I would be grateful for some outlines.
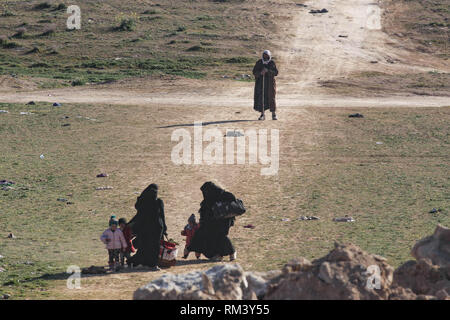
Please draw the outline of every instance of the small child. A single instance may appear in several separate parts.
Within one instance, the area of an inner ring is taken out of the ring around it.
[[[186,236],[186,244],[184,250],[184,254],[183,259],[187,259],[189,252],[187,248],[189,245],[195,233],[198,229],[200,225],[196,222],[196,218],[194,213],[189,217],[188,222],[188,223],[184,228],[184,229],[181,233],[182,236]],[[196,252],[195,255],[197,259],[199,259],[201,254]]]
[[[105,244],[108,251],[109,259],[109,268],[115,271],[119,266],[119,259],[120,251],[126,249],[127,245],[123,234],[121,230],[117,228],[118,226],[118,220],[114,218],[111,218],[109,224],[109,228],[104,231],[100,238],[101,241]]]
[[[127,259],[127,263],[128,265],[128,260],[131,256],[131,252],[135,253],[135,248],[133,247],[132,240],[133,236],[132,232],[131,227],[127,225],[127,220],[124,218],[120,218],[119,221],[120,230],[121,230],[124,236],[127,245],[126,249],[121,251],[120,256],[120,262],[122,267],[124,267],[125,258]]]

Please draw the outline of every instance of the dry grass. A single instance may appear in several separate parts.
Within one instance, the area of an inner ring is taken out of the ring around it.
[[[11,293],[15,299],[29,298],[50,299],[68,298],[130,298],[135,288],[162,274],[138,272],[82,278],[82,290],[66,290],[66,266],[74,264],[83,267],[91,265],[106,265],[106,252],[98,238],[111,214],[131,218],[135,212],[133,207],[136,195],[150,182],[158,183],[166,206],[169,235],[182,244],[184,239],[179,234],[190,214],[197,211],[201,197],[200,187],[203,182],[213,180],[243,199],[248,209],[231,230],[230,236],[238,251],[238,262],[247,270],[267,270],[278,268],[293,257],[317,258],[329,251],[335,241],[355,243],[367,251],[385,256],[394,267],[409,258],[409,250],[416,240],[431,233],[437,223],[448,224],[449,179],[443,173],[449,170],[448,146],[449,142],[448,124],[450,108],[434,109],[364,109],[365,119],[349,119],[348,114],[362,110],[312,108],[300,109],[294,108],[282,109],[279,121],[220,123],[208,125],[219,129],[280,128],[280,169],[277,176],[265,177],[260,175],[261,165],[227,165],[175,166],[170,159],[171,150],[175,143],[170,141],[171,132],[178,127],[160,128],[174,124],[191,131],[195,120],[211,121],[255,119],[255,114],[248,109],[223,108],[212,111],[207,107],[190,108],[155,106],[71,105],[55,108],[47,104],[32,106],[2,104],[0,109],[8,109],[10,113],[2,114],[1,147],[0,178],[16,181],[15,190],[1,191],[0,242],[4,259],[0,262],[7,272],[0,273],[1,291]],[[189,261],[167,271],[181,272],[210,267],[212,263],[190,264],[194,259],[192,255]],[[331,218],[351,214],[357,222],[349,224],[332,222]],[[320,221],[296,221],[300,215],[317,215]],[[69,206],[55,200],[60,197],[68,198],[75,203]],[[96,191],[96,186],[112,185],[114,190]],[[428,213],[433,207],[442,208],[442,212],[436,215]],[[94,177],[101,172],[107,172],[109,177],[102,179]],[[18,238],[11,240],[4,237],[12,231]],[[18,115],[19,111],[33,111],[34,115]],[[242,227],[249,223],[256,225],[254,230]],[[60,127],[65,123],[71,123],[70,127]],[[88,120],[77,115],[99,120]],[[38,159],[42,152],[45,160]]]

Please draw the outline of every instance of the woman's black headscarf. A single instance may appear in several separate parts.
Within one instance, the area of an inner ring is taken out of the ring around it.
[[[207,204],[214,204],[215,202],[220,200],[224,191],[224,190],[212,182],[205,182],[200,189],[201,190],[203,194],[204,200]]]
[[[148,203],[156,200],[157,198],[158,187],[156,184],[152,183],[145,189],[137,199],[135,206],[137,210],[142,207],[146,205]]]

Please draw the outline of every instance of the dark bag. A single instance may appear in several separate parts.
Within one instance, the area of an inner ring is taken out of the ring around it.
[[[211,210],[213,214],[213,219],[223,219],[230,218],[242,215],[246,212],[246,210],[243,204],[242,200],[238,199],[231,201],[224,202],[226,201],[220,201],[216,202],[212,207]]]

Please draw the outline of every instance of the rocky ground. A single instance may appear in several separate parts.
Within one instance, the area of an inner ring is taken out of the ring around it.
[[[395,270],[389,265],[383,257],[365,252],[355,245],[344,245],[336,243],[334,249],[327,255],[311,262],[304,258],[296,259],[285,265],[282,269],[263,273],[245,272],[239,264],[228,264],[215,266],[205,272],[196,271],[185,274],[166,274],[135,291],[134,300],[256,300],[375,300],[450,300],[450,229],[438,225],[434,234],[417,242],[411,253],[416,260],[409,260]]]

